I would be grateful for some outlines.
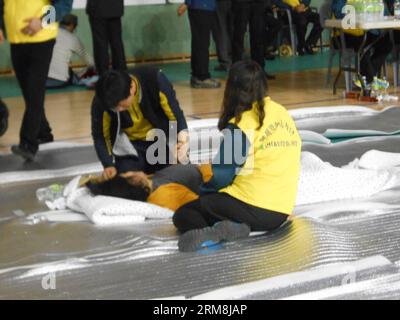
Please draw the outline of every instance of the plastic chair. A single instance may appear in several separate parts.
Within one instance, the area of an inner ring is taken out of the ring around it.
[[[278,14],[279,12],[281,16],[286,17],[287,22],[288,23],[283,25],[283,29],[278,36],[278,43],[281,44],[282,42],[282,31],[287,30],[289,30],[290,42],[293,54],[297,54],[297,37],[296,26],[293,20],[292,14],[290,9],[278,8],[278,11],[273,13],[275,18],[279,18]],[[324,51],[323,50],[323,42],[322,35],[321,33],[320,40],[320,52]],[[318,12],[318,9],[315,7],[310,7],[310,9],[314,12]]]

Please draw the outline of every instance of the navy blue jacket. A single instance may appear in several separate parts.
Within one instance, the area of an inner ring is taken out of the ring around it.
[[[216,10],[216,0],[185,0],[185,4],[187,5],[189,9],[201,10],[214,11]]]

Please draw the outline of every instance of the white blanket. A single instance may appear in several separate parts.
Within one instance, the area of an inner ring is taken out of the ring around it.
[[[400,185],[400,171],[394,167],[400,165],[400,154],[371,150],[364,154],[360,159],[356,159],[342,168],[336,167],[327,162],[324,162],[314,154],[307,152],[302,152],[301,167],[296,205],[302,205],[334,200],[349,199],[368,197],[377,193]]]
[[[100,225],[111,225],[130,224],[143,222],[147,219],[164,219],[171,218],[173,214],[171,210],[151,204],[145,202],[128,200],[119,198],[104,196],[93,196],[87,188],[80,188],[68,195],[67,202],[67,206],[72,210],[83,213],[94,223]]]
[[[371,150],[364,154],[360,159],[356,159],[342,168],[336,167],[327,162],[323,162],[319,157],[309,152],[302,152],[301,169],[296,206],[327,201],[368,197],[377,193],[400,185],[400,154]],[[64,197],[52,202],[45,202],[51,210],[62,210],[69,209],[73,211],[85,214],[89,220],[98,225],[114,225],[140,223],[148,219],[163,219],[172,218],[173,211],[148,203],[103,196],[93,196],[87,188],[78,188],[80,176],[73,179],[64,189]],[[64,211],[58,216],[54,214],[31,215],[28,219],[39,221],[43,220],[52,221],[72,221],[66,217],[68,211]]]
[[[33,223],[43,221],[57,222],[80,221],[75,218],[76,213],[80,213],[94,224],[103,226],[108,225],[121,225],[139,223],[143,222],[147,219],[167,219],[172,217],[173,213],[171,210],[151,204],[145,202],[128,200],[114,197],[104,196],[93,196],[86,187],[79,188],[80,175],[69,182],[64,189],[64,196],[52,202],[46,201],[46,205],[53,211],[31,215],[27,219]],[[56,214],[59,209],[60,215]],[[73,211],[65,210],[69,209]]]

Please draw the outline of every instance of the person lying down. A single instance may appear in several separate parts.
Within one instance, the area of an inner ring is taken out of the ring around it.
[[[147,175],[143,172],[135,171],[128,172],[107,181],[97,178],[89,179],[86,185],[93,195],[99,195],[115,197],[138,201],[144,201],[161,207],[170,209],[174,212],[183,205],[197,199],[200,193],[200,188],[203,182],[208,182],[212,176],[211,165],[177,164],[165,168],[152,175]]]

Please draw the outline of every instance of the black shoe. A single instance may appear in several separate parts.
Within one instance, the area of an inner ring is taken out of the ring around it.
[[[276,78],[276,76],[268,73],[266,72],[265,71],[266,78],[269,80],[275,80]]]
[[[269,52],[265,54],[265,59],[268,60],[272,60],[270,61],[275,60],[275,55],[271,53],[269,53]]]
[[[51,134],[43,137],[39,137],[37,140],[38,144],[42,144],[49,143],[54,141],[54,136]]]
[[[315,53],[312,48],[311,46],[306,46],[304,49],[306,54],[310,55],[314,55]]]
[[[306,53],[304,48],[300,48],[296,51],[298,51],[298,55],[300,56],[304,56]]]
[[[19,156],[23,157],[25,160],[29,161],[33,161],[34,157],[35,157],[35,153],[31,151],[27,148],[22,146],[23,145],[13,145],[11,148],[12,153]]]

